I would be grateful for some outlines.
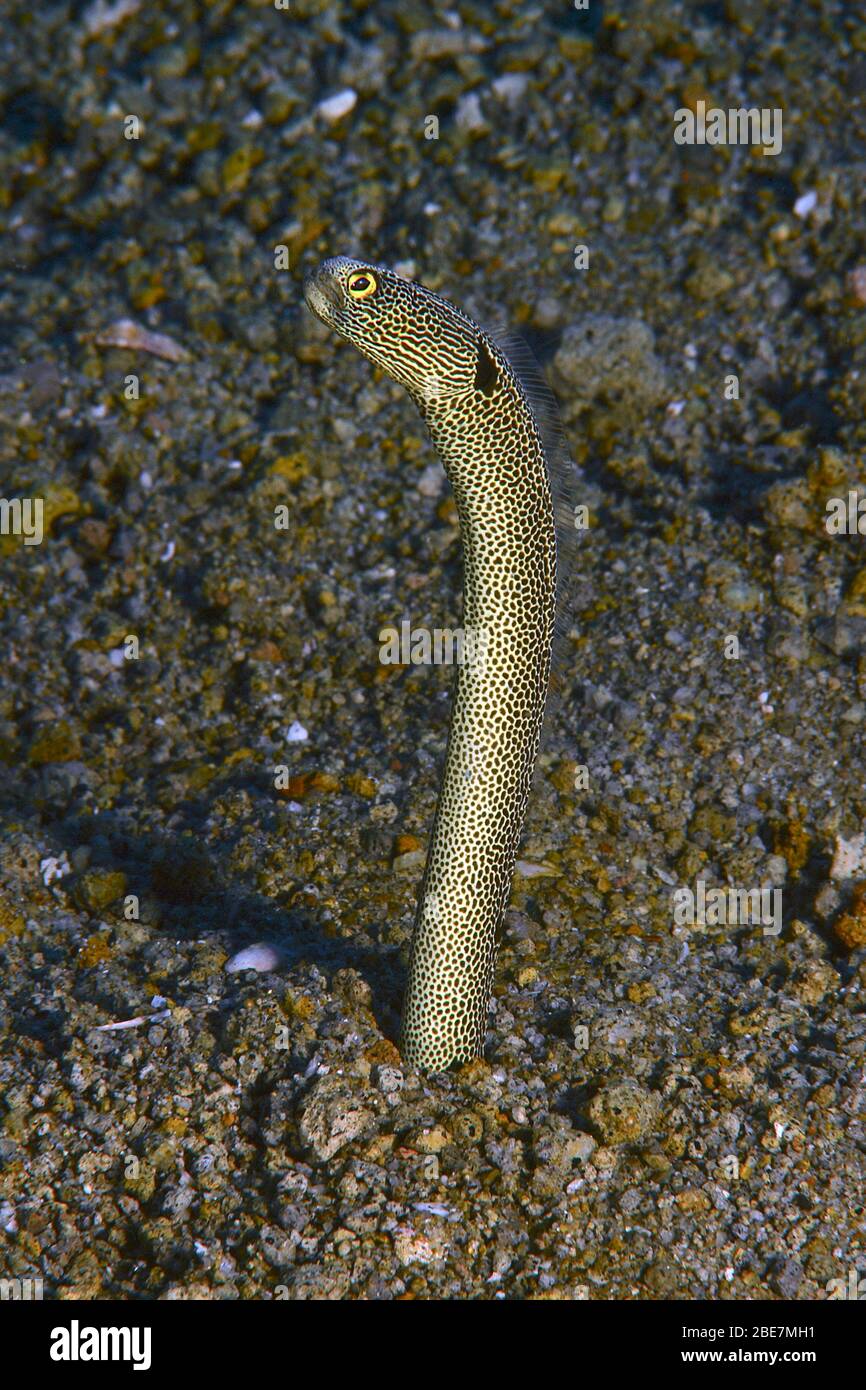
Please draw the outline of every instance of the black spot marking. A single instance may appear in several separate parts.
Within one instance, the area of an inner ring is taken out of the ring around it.
[[[479,337],[478,344],[478,350],[474,388],[486,396],[492,395],[496,387],[498,379],[498,370],[497,365],[483,337]]]

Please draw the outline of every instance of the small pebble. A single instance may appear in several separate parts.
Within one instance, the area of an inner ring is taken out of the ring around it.
[[[352,88],[346,88],[318,104],[316,110],[328,124],[335,125],[354,109],[358,99],[357,94]]]

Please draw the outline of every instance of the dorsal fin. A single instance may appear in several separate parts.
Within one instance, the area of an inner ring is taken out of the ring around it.
[[[556,617],[551,668],[551,684],[545,714],[542,739],[549,733],[564,695],[571,672],[569,634],[572,623],[572,603],[577,574],[576,567],[580,533],[575,525],[576,507],[581,501],[581,472],[572,459],[556,399],[532,350],[523,338],[502,325],[489,330],[489,335],[506,358],[523,391],[535,419],[543,444],[553,498],[556,531],[557,561]]]

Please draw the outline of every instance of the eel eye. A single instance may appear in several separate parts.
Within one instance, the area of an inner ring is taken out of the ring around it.
[[[355,300],[361,300],[369,297],[375,293],[378,287],[377,279],[369,271],[355,271],[349,277],[347,283],[347,290],[350,297]]]

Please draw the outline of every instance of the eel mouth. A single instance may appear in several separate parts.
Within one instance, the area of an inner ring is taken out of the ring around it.
[[[320,271],[315,271],[305,278],[303,290],[305,301],[312,312],[326,324],[333,325],[334,313],[342,307],[342,295],[339,287],[330,276],[322,275]]]

